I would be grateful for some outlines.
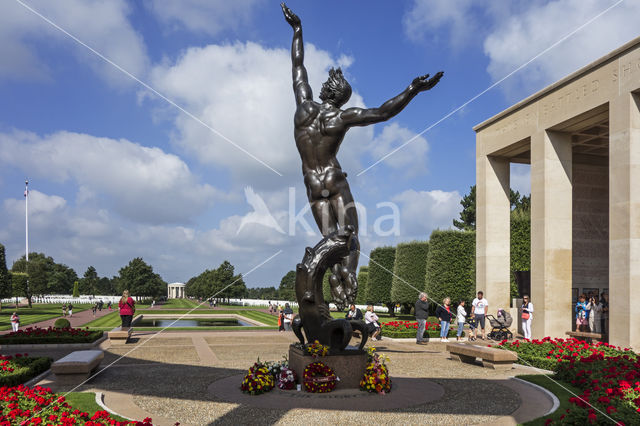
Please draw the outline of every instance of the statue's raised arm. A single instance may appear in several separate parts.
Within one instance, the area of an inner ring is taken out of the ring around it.
[[[429,90],[435,86],[440,80],[443,75],[442,70],[434,76],[430,78],[429,74],[415,78],[409,86],[402,92],[398,95],[382,104],[380,107],[367,109],[361,108],[348,108],[339,115],[345,126],[349,127],[356,126],[363,126],[388,120],[403,110],[418,93]]]
[[[304,66],[304,52],[301,23],[300,18],[294,13],[283,3],[281,5],[285,19],[291,26],[294,32],[291,51],[292,63],[293,88],[296,99],[296,104],[300,104],[305,101],[312,99],[312,91],[308,81],[307,71]]]

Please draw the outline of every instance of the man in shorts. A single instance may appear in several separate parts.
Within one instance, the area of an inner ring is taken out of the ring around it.
[[[485,340],[485,316],[488,311],[488,302],[483,296],[483,292],[479,291],[476,298],[472,301],[473,312],[475,316],[477,326],[474,332],[474,341],[477,337],[478,328],[482,328],[482,340]]]

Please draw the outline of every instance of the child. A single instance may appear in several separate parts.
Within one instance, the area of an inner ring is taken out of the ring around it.
[[[474,312],[472,311],[469,318],[467,322],[468,323],[470,328],[469,335],[469,340],[471,341],[475,341],[476,339],[474,336],[474,332],[477,324]]]
[[[464,309],[465,304],[465,300],[460,300],[459,304],[457,308],[457,321],[458,325],[457,330],[457,341],[461,341],[462,339],[462,335],[467,314],[465,308]]]
[[[581,294],[578,301],[575,306],[576,320],[576,329],[583,332],[587,331],[588,321],[588,312],[586,306],[587,306],[586,299],[586,294]]]

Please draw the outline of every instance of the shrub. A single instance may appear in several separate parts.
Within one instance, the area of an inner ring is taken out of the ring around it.
[[[428,241],[412,241],[414,242],[402,243],[397,245],[394,265],[391,292],[391,299],[395,302],[410,306],[416,302],[419,293],[424,287],[426,267],[426,263],[429,246]]]
[[[4,356],[0,355],[0,366],[3,368],[0,371],[0,386],[15,386],[23,383],[49,369],[52,359],[47,357],[29,357],[18,354],[14,357],[10,356]]]
[[[322,286],[323,294],[324,301],[328,304],[329,303],[333,300],[331,293],[331,291],[329,279],[332,273],[331,268],[327,269],[324,276],[323,277],[323,282]]]
[[[60,328],[58,329],[66,328],[70,328],[71,325],[69,321],[65,318],[58,318],[54,323],[54,328]]]
[[[531,224],[529,211],[516,210],[511,213],[510,231],[510,268],[511,272],[518,271],[529,271],[531,257],[530,230]],[[516,297],[518,292],[517,285],[512,272],[511,277],[511,297]]]
[[[367,294],[366,301],[372,303],[379,303],[386,304],[390,309],[390,314],[393,310],[391,295],[392,275],[395,259],[396,247],[379,247],[373,250],[370,255],[369,272],[367,287]]]
[[[358,284],[358,293],[356,299],[356,304],[367,304],[367,292],[369,272],[368,271],[369,268],[366,266],[362,266],[359,271],[357,276]]]
[[[427,255],[425,281],[425,288],[429,298],[440,304],[445,297],[450,297],[454,305],[461,300],[473,301],[475,290],[475,231],[455,231],[451,230],[443,231],[435,230],[431,235],[429,243],[429,250]]]

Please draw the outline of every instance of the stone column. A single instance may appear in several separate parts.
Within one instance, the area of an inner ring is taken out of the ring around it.
[[[640,347],[640,329],[638,322],[640,311],[640,136],[640,96],[628,93],[624,93],[609,103],[610,128],[609,157],[609,283],[610,326],[609,342],[623,347],[630,347],[637,351]]]
[[[546,336],[563,337],[565,332],[571,330],[573,314],[571,298],[572,278],[572,153],[571,138],[569,134],[542,130],[531,136],[531,300],[534,305],[532,328],[532,338],[540,338]]]
[[[171,288],[168,284],[167,291],[167,298],[171,298]]]
[[[483,291],[486,298],[489,302],[489,312],[495,315],[498,308],[508,309],[510,305],[510,192],[510,164],[508,159],[491,157],[478,152],[476,160],[476,291]],[[479,140],[478,149],[482,149],[482,144]]]

